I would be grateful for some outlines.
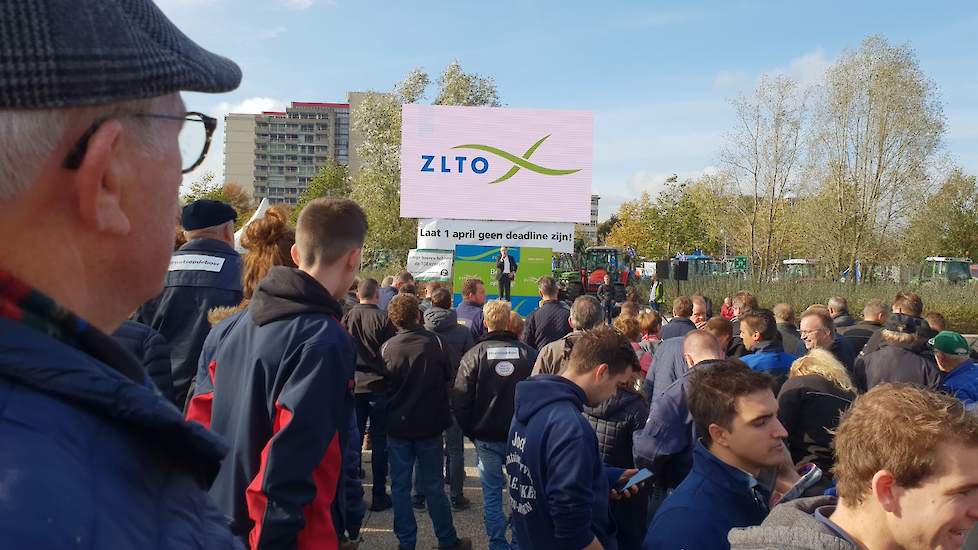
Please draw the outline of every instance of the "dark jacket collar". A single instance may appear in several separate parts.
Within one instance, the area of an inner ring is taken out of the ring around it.
[[[218,252],[228,254],[237,254],[233,247],[223,241],[209,238],[200,238],[189,241],[180,247],[179,252],[203,251],[210,252]]]
[[[342,307],[319,282],[306,273],[298,269],[275,265],[261,282],[255,292],[249,307],[252,317],[260,327],[273,321],[302,314],[327,314],[339,320],[342,316]]]
[[[478,342],[494,341],[513,342],[518,342],[519,338],[515,333],[507,330],[498,330],[489,332],[479,337]]]
[[[694,462],[693,469],[709,481],[725,491],[749,499],[754,499],[751,488],[752,482],[756,482],[756,487],[765,497],[764,507],[770,496],[759,480],[747,473],[727,464],[711,453],[699,440],[694,447]]]
[[[418,333],[426,332],[424,326],[419,324],[414,327],[405,329],[397,328],[396,334],[401,335],[401,334]]]

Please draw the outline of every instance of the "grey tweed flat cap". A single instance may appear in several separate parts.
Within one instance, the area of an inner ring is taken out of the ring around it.
[[[0,0],[0,109],[28,109],[95,105],[161,96],[180,91],[219,93],[235,89],[241,81],[241,69],[232,61],[203,49],[181,32],[151,0]]]

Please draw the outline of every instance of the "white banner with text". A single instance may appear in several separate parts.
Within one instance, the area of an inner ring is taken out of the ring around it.
[[[408,254],[407,265],[407,271],[411,273],[417,281],[432,281],[451,282],[453,260],[454,254],[453,250],[410,249]]]
[[[555,252],[574,253],[574,223],[463,220],[447,219],[419,219],[418,224],[417,243],[418,249],[453,249],[458,244],[544,248],[550,248]]]

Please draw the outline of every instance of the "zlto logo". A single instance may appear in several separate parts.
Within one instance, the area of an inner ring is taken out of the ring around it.
[[[451,149],[469,149],[486,152],[513,164],[504,175],[488,183],[493,184],[502,182],[511,178],[524,168],[538,174],[550,176],[560,176],[576,173],[581,169],[556,169],[544,167],[529,161],[530,158],[536,151],[551,135],[547,135],[538,140],[520,157],[508,152],[492,146],[479,144],[467,144],[455,146]],[[421,172],[436,172],[435,164],[437,159],[440,168],[436,170],[441,173],[465,173],[466,168],[476,174],[484,174],[489,170],[490,164],[489,160],[483,156],[468,157],[459,155],[451,159],[447,156],[421,155],[422,161]]]

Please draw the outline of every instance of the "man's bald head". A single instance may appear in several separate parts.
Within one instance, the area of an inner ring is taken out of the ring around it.
[[[686,334],[683,343],[683,354],[688,366],[691,368],[702,361],[709,360],[720,360],[724,358],[724,353],[719,342],[716,337],[706,330],[695,330]]]

